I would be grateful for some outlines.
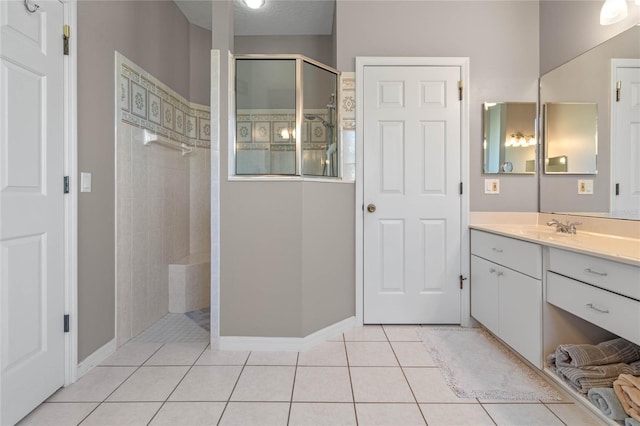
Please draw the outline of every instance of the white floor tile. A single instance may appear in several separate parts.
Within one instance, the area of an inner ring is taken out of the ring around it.
[[[422,337],[419,332],[420,332],[421,327],[416,325],[385,325],[383,327],[389,341],[404,341],[408,342],[410,341],[417,342],[422,341]]]
[[[401,366],[406,367],[419,367],[436,366],[436,365],[433,359],[422,342],[391,342],[395,354]]]
[[[54,426],[77,425],[93,410],[98,406],[98,403],[43,403],[16,425],[21,426]]]
[[[364,326],[356,327],[344,333],[344,341],[387,341],[387,338],[381,326],[377,325],[366,325]]]
[[[316,402],[353,402],[349,372],[347,367],[298,367],[296,374],[293,397],[293,401]]]
[[[162,343],[147,343],[131,341],[121,347],[112,355],[104,361],[101,365],[106,366],[140,366],[158,350],[162,345]]]
[[[398,366],[398,362],[388,342],[346,342],[346,346],[349,366]]]
[[[289,403],[256,403],[230,402],[224,412],[219,424],[221,426],[283,426],[287,425],[289,410]]]
[[[415,402],[414,398],[400,367],[352,367],[350,370],[355,402]]]
[[[78,381],[67,387],[59,390],[47,400],[49,402],[101,402],[105,399],[135,371],[136,367],[104,367],[100,366],[94,368],[81,377]]]
[[[295,367],[275,366],[246,366],[243,371],[231,397],[231,401],[290,401],[293,385]]]
[[[568,426],[601,426],[606,424],[600,420],[586,409],[576,404],[545,404],[552,411]]]
[[[345,344],[342,342],[324,342],[310,349],[310,350],[299,353],[298,362],[298,366],[346,366],[347,362],[345,348]]]
[[[195,365],[244,365],[249,357],[250,351],[221,351],[206,349],[197,361]]]
[[[439,369],[435,368],[403,368],[404,372],[416,398],[419,403],[439,403],[454,402],[478,402],[474,399],[468,399],[458,398],[446,383]]]
[[[144,365],[164,365],[168,366],[173,365],[193,365],[203,352],[208,343],[203,342],[199,343],[167,343],[154,354]]]
[[[130,426],[147,425],[151,419],[161,406],[159,402],[151,403],[138,402],[140,403],[103,403],[81,423],[81,426]]]
[[[226,404],[222,402],[166,402],[153,419],[149,426],[215,426],[218,422]]]
[[[120,401],[165,401],[187,372],[188,367],[184,366],[158,366],[146,367],[144,366],[139,369],[120,386],[107,400],[111,402]]]
[[[555,425],[562,426],[563,424],[553,413],[542,404],[485,404],[483,406],[498,426],[551,426]]]
[[[418,406],[419,405],[415,404],[356,404],[356,408],[359,426],[376,425],[400,425],[407,426],[420,425],[424,426],[425,422]]]
[[[281,352],[277,351],[273,352],[261,351],[255,351],[250,354],[246,365],[262,365],[285,366],[296,365],[297,362],[298,352],[289,351],[285,352]]]
[[[457,426],[493,426],[494,423],[485,411],[480,404],[452,404],[421,404],[420,407],[425,418],[429,426],[450,426],[455,424]]]
[[[291,406],[289,426],[316,426],[320,425],[343,426],[354,426],[357,424],[353,403],[294,403]]]
[[[242,369],[242,366],[194,366],[187,374],[169,398],[170,401],[227,401],[236,383]]]

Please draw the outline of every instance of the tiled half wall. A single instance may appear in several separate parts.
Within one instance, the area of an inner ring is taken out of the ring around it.
[[[119,106],[116,118],[116,225],[117,266],[116,271],[117,303],[117,341],[120,346],[167,314],[169,307],[169,266],[194,253],[207,253],[210,249],[210,207],[211,193],[210,124],[209,107],[192,104],[122,55],[116,54],[116,101]],[[190,154],[183,156],[181,151],[157,144],[143,145],[143,133],[145,129],[161,136],[178,147],[183,143],[193,148]]]

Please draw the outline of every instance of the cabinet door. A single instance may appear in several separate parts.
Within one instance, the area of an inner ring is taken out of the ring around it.
[[[500,267],[499,296],[500,300],[499,317],[499,336],[514,349],[538,368],[542,368],[541,339],[541,314],[542,292],[541,281],[509,269]]]
[[[499,292],[497,272],[499,267],[493,263],[473,255],[472,254],[471,259],[471,315],[488,329],[494,333],[499,335]]]

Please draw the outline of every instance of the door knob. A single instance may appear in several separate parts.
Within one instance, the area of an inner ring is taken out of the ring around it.
[[[367,207],[367,211],[371,213],[375,212],[376,211],[376,207],[375,204],[369,204]]]

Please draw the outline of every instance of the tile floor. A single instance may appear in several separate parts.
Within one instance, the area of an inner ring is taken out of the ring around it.
[[[89,372],[73,385],[60,390],[22,421],[21,425],[300,425],[597,425],[602,423],[568,398],[558,403],[527,402],[515,403],[486,402],[473,399],[460,399],[450,390],[421,341],[416,326],[367,326],[355,328],[306,352],[229,352],[211,351],[205,342],[162,343],[130,341],[103,363]]]

